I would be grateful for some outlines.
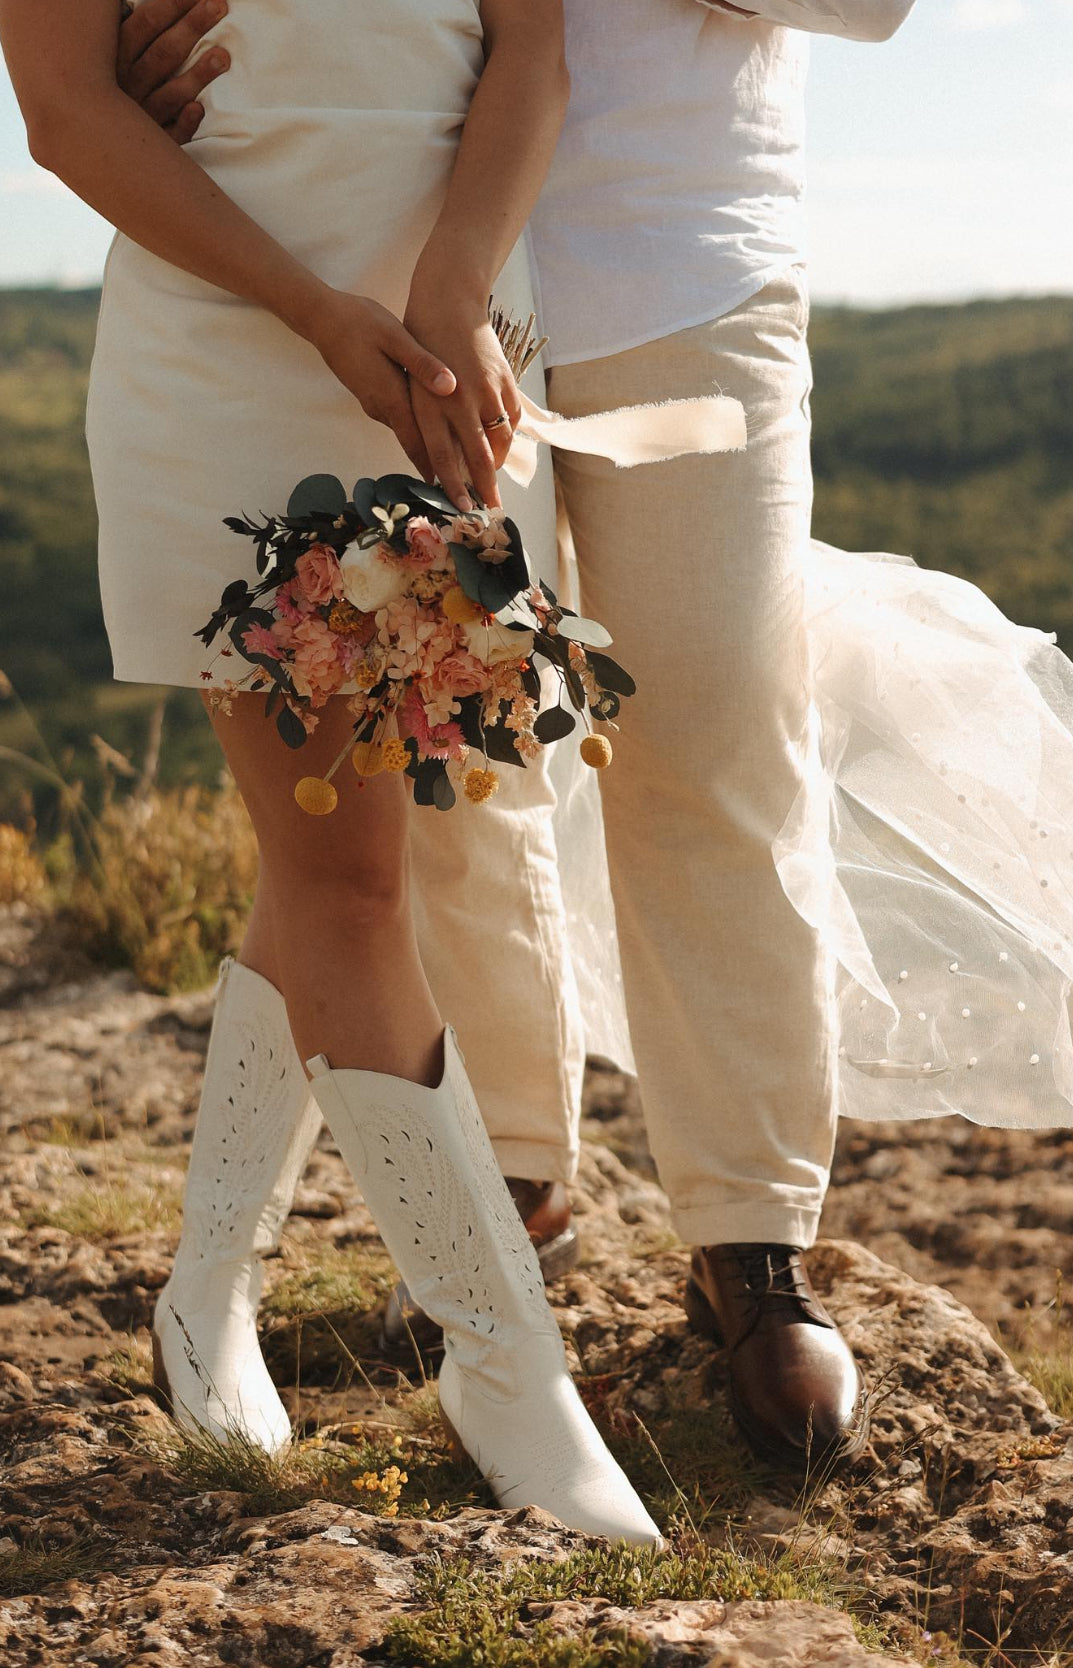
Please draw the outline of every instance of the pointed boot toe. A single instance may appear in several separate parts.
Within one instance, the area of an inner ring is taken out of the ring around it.
[[[538,1506],[575,1531],[641,1547],[662,1548],[663,1538],[626,1475],[606,1447],[570,1376],[559,1338],[535,1339],[516,1356],[518,1393],[506,1403],[484,1395],[458,1371],[449,1355],[441,1370],[438,1389],[442,1419],[454,1443],[472,1458],[504,1509]]]
[[[440,1403],[449,1432],[482,1472],[505,1507],[539,1506],[570,1528],[642,1545],[659,1545],[659,1531],[600,1437],[569,1376],[561,1337],[546,1298],[539,1259],[494,1157],[452,1028],[445,1028],[442,1080],[434,1089],[376,1072],[332,1068],[323,1054],[308,1060],[314,1094],[415,1304],[443,1332],[445,1352],[439,1380]]]

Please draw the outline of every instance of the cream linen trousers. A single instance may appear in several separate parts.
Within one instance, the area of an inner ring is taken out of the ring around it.
[[[803,781],[807,747],[809,670],[800,567],[811,516],[808,305],[803,269],[794,266],[728,315],[621,354],[551,370],[548,403],[567,418],[640,402],[721,393],[742,400],[749,424],[747,450],[621,469],[601,459],[558,453],[555,474],[577,556],[582,611],[606,624],[639,692],[623,705],[613,764],[599,779],[631,1040],[651,1144],[681,1238],[699,1244],[755,1240],[812,1245],[829,1175],[838,1100],[833,961],[787,899],[770,848]],[[550,825],[554,797],[542,772],[503,770],[497,800],[441,818],[417,813],[412,824],[422,952],[435,990],[449,989],[487,1125],[505,1173],[570,1180],[577,1162],[576,1111],[584,1044]],[[579,895],[585,885],[583,854],[564,850],[560,860]],[[463,902],[476,891],[493,906],[476,915]]]

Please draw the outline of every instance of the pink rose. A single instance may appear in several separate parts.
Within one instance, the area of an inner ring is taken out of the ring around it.
[[[448,552],[447,544],[440,530],[424,517],[414,517],[408,524],[406,533],[408,549],[407,561],[412,567],[427,568],[442,564]]]
[[[297,559],[295,569],[295,584],[303,596],[315,605],[319,606],[343,595],[342,582],[339,563],[333,550],[325,544],[314,544]]]
[[[463,650],[457,650],[441,659],[435,666],[429,681],[437,691],[448,692],[453,696],[460,699],[468,695],[482,691],[489,685],[488,669],[474,656]]]

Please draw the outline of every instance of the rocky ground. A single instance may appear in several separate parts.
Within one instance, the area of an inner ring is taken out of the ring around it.
[[[14,909],[0,920],[0,1662],[13,1664],[230,1664],[338,1668],[394,1662],[498,1668],[782,1668],[891,1662],[1073,1665],[1073,1423],[1063,1420],[1073,1377],[1058,1291],[1073,1209],[1073,1135],[981,1131],[953,1119],[911,1126],[844,1125],[812,1275],[877,1388],[872,1445],[856,1469],[801,1496],[745,1457],[723,1410],[721,1361],[686,1329],[678,1302],[685,1261],[651,1172],[633,1084],[597,1065],[590,1075],[585,1153],[575,1198],[586,1243],[583,1264],[552,1291],[588,1403],[674,1539],[662,1560],[614,1557],[539,1514],[494,1512],[477,1481],[447,1459],[426,1385],[380,1357],[375,1316],[390,1276],[367,1215],[326,1135],[311,1160],[264,1302],[264,1348],[303,1437],[287,1467],[264,1471],[175,1441],[149,1393],[144,1330],[176,1240],[177,1207],[211,1012],[209,993],[165,999],[140,991],[130,976],[80,966]]]

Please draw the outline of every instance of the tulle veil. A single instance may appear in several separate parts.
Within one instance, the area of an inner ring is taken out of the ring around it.
[[[801,562],[812,678],[805,780],[771,849],[787,898],[828,946],[839,1029],[839,1113],[862,1119],[910,1119],[958,1113],[975,1123],[1000,1127],[1051,1127],[1073,1123],[1073,665],[1049,634],[1013,623],[973,584],[902,555],[849,552],[812,540]],[[570,746],[552,748],[562,879],[589,1050],[633,1070],[596,778]],[[573,587],[572,554],[566,550],[559,582]]]

